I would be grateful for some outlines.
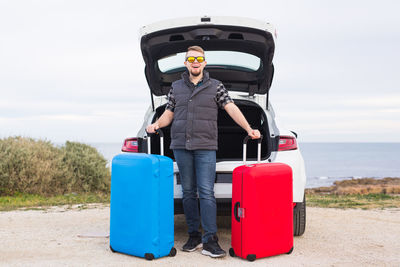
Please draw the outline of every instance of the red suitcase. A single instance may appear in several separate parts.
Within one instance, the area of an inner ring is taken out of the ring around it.
[[[246,145],[249,137],[246,137],[243,143],[243,159],[244,165],[235,168],[233,172],[232,185],[232,217],[231,248],[229,252],[231,256],[237,256],[252,261],[256,259],[285,253],[290,254],[293,249],[293,217],[292,170],[290,166],[282,163],[260,163],[261,147],[261,137],[258,141],[258,164],[254,164],[246,165]]]

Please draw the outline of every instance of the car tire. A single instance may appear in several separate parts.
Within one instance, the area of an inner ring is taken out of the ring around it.
[[[306,222],[306,199],[304,195],[303,200],[303,202],[299,203],[298,202],[295,208],[294,207],[293,222],[293,226],[294,236],[301,236],[305,232]]]

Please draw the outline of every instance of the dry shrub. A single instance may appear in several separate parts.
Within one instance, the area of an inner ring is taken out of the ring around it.
[[[317,188],[310,188],[306,189],[306,193],[309,194],[318,194],[331,193],[332,189],[332,187],[319,187]]]
[[[382,187],[380,186],[350,186],[348,187],[340,187],[334,192],[338,195],[360,194],[364,195],[365,194],[376,194],[385,193],[382,191],[384,191]]]
[[[367,178],[355,179],[339,181],[335,181],[333,186],[327,187],[321,187],[317,188],[307,189],[306,192],[310,194],[325,194],[346,195],[350,195],[383,194],[400,194],[400,178],[395,178],[387,177],[382,179]]]
[[[335,181],[334,184],[335,185],[340,187],[344,187],[360,185],[400,185],[400,179],[398,178],[387,177],[382,179],[367,178],[355,179],[339,181]]]
[[[23,193],[37,194],[47,196],[76,192],[94,192],[98,191],[109,192],[110,171],[106,166],[106,160],[93,148],[88,149],[86,145],[68,142],[65,147],[57,148],[48,141],[39,140],[35,140],[31,138],[15,137],[8,137],[10,138],[0,139],[0,195],[12,195],[18,192]]]
[[[395,185],[393,186],[388,186],[386,189],[386,193],[389,194],[400,194],[400,185]]]

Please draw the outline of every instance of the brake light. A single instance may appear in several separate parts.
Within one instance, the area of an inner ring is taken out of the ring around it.
[[[125,139],[125,140],[121,150],[124,152],[135,152],[137,153],[139,149],[138,138],[129,138]]]
[[[297,148],[297,142],[295,137],[287,136],[280,136],[279,143],[278,151],[296,150]]]

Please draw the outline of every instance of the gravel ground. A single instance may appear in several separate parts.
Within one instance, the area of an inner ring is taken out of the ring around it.
[[[0,212],[0,266],[7,266],[188,266],[322,266],[400,266],[400,209],[376,210],[370,210],[307,208],[307,225],[304,236],[294,238],[294,252],[289,255],[281,255],[257,260],[251,263],[241,259],[228,256],[222,259],[215,259],[202,255],[200,250],[190,253],[186,253],[179,250],[175,257],[164,257],[150,262],[140,258],[111,252],[109,248],[109,207],[96,205],[82,211],[78,208],[68,209],[62,207],[40,210]],[[219,237],[221,245],[226,251],[230,248],[230,238],[229,217],[220,217],[219,222]],[[179,215],[175,217],[175,247],[180,248],[186,240],[186,229],[183,216]]]

